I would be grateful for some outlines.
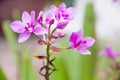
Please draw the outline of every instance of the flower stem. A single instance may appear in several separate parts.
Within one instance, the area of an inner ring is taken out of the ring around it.
[[[49,80],[49,69],[50,71],[49,64],[50,55],[49,52],[50,48],[50,44],[48,44],[46,49],[47,55],[47,61],[46,70],[45,79],[48,80]]]

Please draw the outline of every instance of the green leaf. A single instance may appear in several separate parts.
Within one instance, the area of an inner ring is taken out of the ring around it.
[[[7,78],[4,73],[1,67],[0,68],[0,80],[7,80]]]
[[[19,79],[22,80],[38,80],[37,73],[35,71],[34,67],[33,67],[31,59],[34,57],[31,57],[31,55],[30,51],[27,50],[29,49],[27,49],[25,44],[23,44],[19,47],[21,47],[20,51],[22,52],[18,55],[19,57],[18,56],[18,60],[19,74],[20,72]]]
[[[16,37],[15,33],[11,30],[9,24],[10,26],[10,21],[7,20],[3,22],[2,26],[5,37],[9,45],[9,46],[14,54],[15,56],[16,54],[18,52],[17,49],[18,51],[17,46],[16,42],[17,44]]]
[[[90,48],[88,49],[90,50],[92,54],[88,56],[86,55],[81,55],[81,56],[80,59],[81,57],[81,62],[83,62],[79,65],[81,65],[81,69],[82,75],[81,80],[92,80],[95,74],[95,70],[97,58],[97,54],[98,50],[97,41],[95,31],[95,20],[94,7],[92,3],[87,3],[86,6],[85,16],[84,21],[84,36],[90,36],[96,39],[96,41],[94,45],[95,46],[93,46]]]

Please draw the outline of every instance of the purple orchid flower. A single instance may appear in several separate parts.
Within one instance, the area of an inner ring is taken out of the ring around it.
[[[52,13],[48,13],[45,18],[44,20],[44,17],[43,12],[41,10],[37,19],[37,22],[40,24],[44,25],[45,23],[46,26],[43,27],[46,27],[48,25],[50,25],[54,24],[54,15]]]
[[[36,26],[35,21],[35,12],[33,11],[32,10],[30,16],[25,10],[22,15],[22,21],[20,21],[18,20],[11,23],[10,26],[14,32],[21,33],[18,40],[19,43],[26,41],[30,36],[31,33],[34,33],[36,35],[42,35],[46,33],[47,33],[46,29],[44,29],[41,25],[37,24]]]
[[[98,55],[101,56],[107,56],[109,59],[114,60],[118,57],[120,56],[120,52],[113,52],[112,47],[110,46],[106,46],[104,50],[99,52]]]
[[[90,54],[92,53],[88,50],[86,49],[88,48],[92,46],[93,46],[93,45],[95,41],[95,39],[90,37],[87,37],[83,38],[83,31],[81,28],[81,30],[77,32],[73,32],[70,37],[69,42],[70,40],[70,48],[74,50],[76,49],[80,52],[78,53],[85,54]]]
[[[73,19],[73,17],[75,10],[73,7],[66,8],[66,7],[65,3],[61,3],[58,8],[54,5],[51,6],[51,8],[53,11],[55,15],[56,20],[58,21],[57,26],[58,29],[64,29],[67,25],[69,22],[69,21]]]

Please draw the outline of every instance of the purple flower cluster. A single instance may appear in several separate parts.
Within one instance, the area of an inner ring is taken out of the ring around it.
[[[22,21],[16,20],[18,21],[13,21],[10,25],[11,29],[15,32],[20,33],[20,35],[18,41],[20,43],[26,41],[30,36],[32,34],[37,35],[35,36],[42,35],[47,35],[48,38],[44,40],[42,39],[38,40],[38,43],[41,45],[48,44],[52,45],[54,43],[53,40],[56,39],[61,38],[65,36],[65,34],[57,31],[57,29],[62,30],[67,26],[67,25],[73,18],[75,11],[74,7],[69,7],[68,9],[64,3],[62,3],[57,7],[54,5],[51,6],[51,8],[53,12],[49,13],[46,15],[44,15],[43,11],[40,11],[39,15],[38,16],[36,20],[35,17],[35,11],[31,11],[30,15],[28,12],[24,11],[22,15]],[[96,40],[90,37],[87,37],[83,38],[83,31],[81,28],[81,30],[77,32],[73,32],[71,35],[69,40],[70,44],[69,48],[66,49],[71,49],[75,50],[76,49],[82,54],[90,54],[90,51],[86,49],[90,47],[94,44],[95,41]],[[54,23],[55,25],[55,21],[57,22],[56,26],[52,31],[51,27]],[[54,47],[51,48],[54,50],[58,49],[60,48]]]

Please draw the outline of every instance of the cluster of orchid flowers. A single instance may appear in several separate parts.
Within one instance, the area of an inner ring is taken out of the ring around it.
[[[50,39],[49,41],[48,38],[44,40],[40,39],[38,41],[39,44],[44,44],[42,43],[48,44],[46,43],[52,44],[53,42],[51,41],[58,38],[62,38],[66,35],[65,34],[61,32],[57,32],[57,29],[62,30],[66,27],[69,22],[73,19],[73,17],[75,10],[73,7],[67,8],[66,9],[66,5],[63,3],[61,4],[60,4],[58,8],[56,6],[52,5],[51,8],[53,12],[54,13],[49,13],[45,16],[43,12],[44,11],[40,11],[39,15],[36,21],[35,16],[35,11],[31,11],[30,15],[28,12],[24,11],[22,15],[22,21],[17,20],[12,22],[10,25],[11,29],[15,32],[17,33],[21,33],[18,39],[19,44],[20,43],[25,41],[29,38],[31,34],[38,35],[47,35]],[[87,49],[87,48],[92,46],[94,43],[95,41],[96,40],[90,37],[87,37],[83,38],[83,30],[81,29],[77,32],[73,32],[70,37],[69,41],[70,43],[70,47],[68,47],[74,50],[76,49],[82,54],[90,54],[90,53]],[[55,22],[55,20],[57,20],[57,24],[55,28],[51,31],[50,29]]]
[[[46,52],[47,56],[44,58],[47,58],[48,63],[47,63],[48,65],[44,66],[46,69],[47,71],[49,67],[49,63],[52,65],[53,65],[51,61],[48,61],[50,58],[49,50],[57,51],[61,51],[59,50],[63,48],[59,48],[53,45],[55,44],[54,40],[65,37],[65,33],[60,32],[61,29],[62,31],[73,18],[75,12],[75,8],[73,7],[69,7],[68,9],[64,3],[62,3],[57,7],[54,5],[51,6],[52,12],[47,14],[48,15],[44,15],[43,11],[40,11],[39,15],[38,16],[36,20],[35,17],[35,11],[31,11],[30,15],[28,12],[24,11],[22,15],[22,21],[17,20],[12,22],[10,25],[11,29],[15,32],[17,33],[21,33],[18,39],[19,44],[20,43],[26,41],[30,36],[32,34],[38,38],[38,44],[41,45],[46,45],[47,47]],[[70,49],[77,50],[82,54],[91,54],[89,50],[86,48],[88,48],[94,45],[95,39],[91,37],[87,37],[83,38],[83,29],[81,29],[77,32],[72,32],[69,39],[70,45],[65,49]],[[39,37],[39,35],[44,37],[43,38]],[[53,25],[56,25],[54,28]],[[48,75],[47,73],[45,76]],[[59,31],[59,32],[57,31],[58,29]],[[48,80],[47,77],[46,80]]]

